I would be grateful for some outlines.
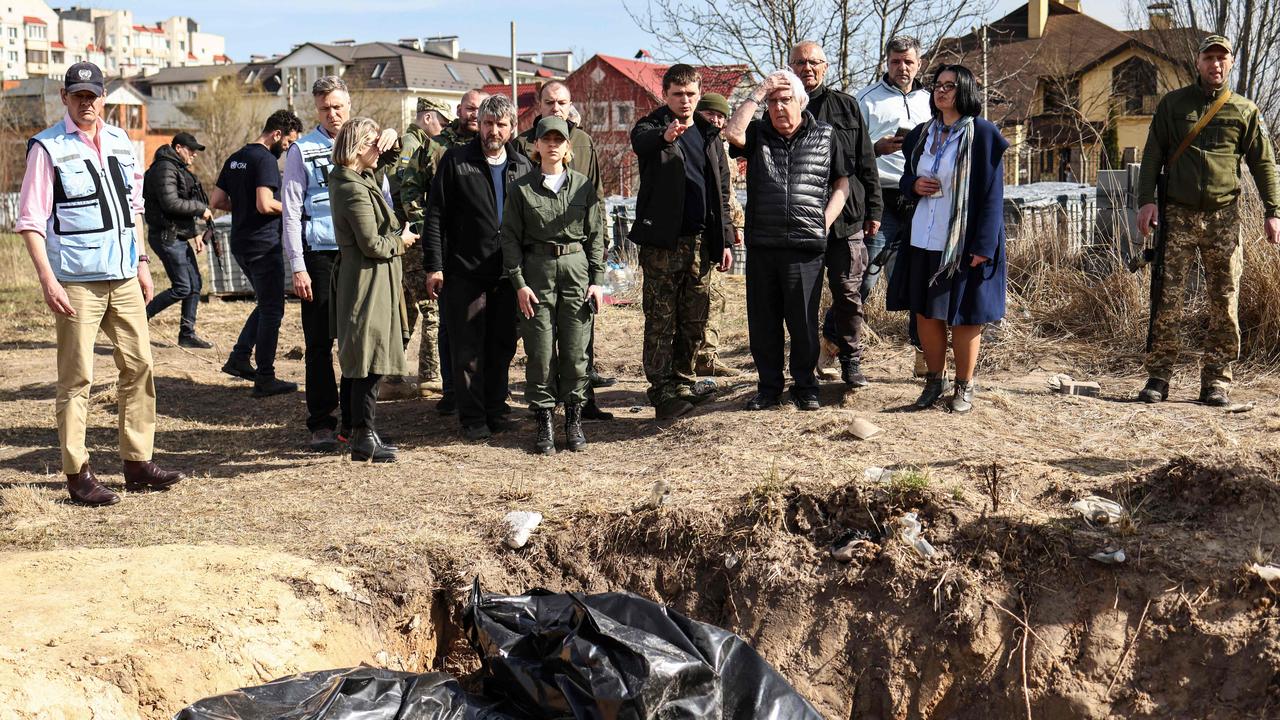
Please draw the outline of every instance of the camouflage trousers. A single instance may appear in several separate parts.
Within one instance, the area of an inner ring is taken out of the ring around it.
[[[1165,212],[1166,236],[1163,291],[1154,328],[1152,350],[1147,356],[1145,366],[1150,377],[1170,380],[1180,347],[1179,331],[1192,323],[1184,320],[1184,288],[1198,252],[1205,276],[1204,293],[1208,304],[1205,345],[1202,358],[1201,387],[1228,386],[1233,380],[1231,365],[1239,356],[1241,340],[1238,319],[1238,292],[1243,263],[1239,210],[1238,203],[1215,211],[1202,212],[1170,205]]]
[[[718,359],[718,352],[720,336],[720,328],[726,311],[727,301],[723,289],[722,273],[712,271],[708,276],[709,312],[702,343],[695,356],[695,365],[712,363]]]
[[[702,343],[710,306],[709,276],[711,272],[711,262],[700,255],[701,236],[686,236],[678,238],[676,248],[672,250],[645,246],[640,249],[640,264],[643,274],[643,309],[645,317],[643,351],[643,366],[649,385],[647,393],[651,403],[656,406],[680,394],[681,389],[695,382],[694,357]]]
[[[415,243],[406,250],[404,258],[404,277],[403,284],[410,331],[412,334],[420,316],[422,327],[418,357],[418,382],[434,382],[440,378],[440,361],[438,347],[439,309],[437,301],[429,298],[426,291],[426,273],[424,269],[422,252],[419,244]]]

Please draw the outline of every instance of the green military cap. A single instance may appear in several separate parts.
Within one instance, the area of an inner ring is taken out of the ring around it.
[[[445,121],[452,121],[453,117],[448,104],[431,98],[419,97],[417,100],[417,105],[416,112],[435,111],[441,114]]]
[[[708,110],[718,112],[727,117],[731,114],[730,107],[726,99],[723,95],[716,93],[707,93],[702,95],[696,109],[698,111]]]
[[[1197,54],[1205,52],[1211,48],[1217,46],[1223,48],[1229,53],[1233,53],[1232,42],[1225,37],[1220,35],[1209,35],[1201,41],[1198,49]]]
[[[559,133],[563,137],[568,139],[569,135],[569,129],[567,123],[562,119],[556,116],[547,116],[540,119],[537,124],[535,129],[534,136],[535,140],[539,139],[548,132],[554,131]]]

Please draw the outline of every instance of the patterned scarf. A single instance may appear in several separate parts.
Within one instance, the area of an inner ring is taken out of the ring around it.
[[[933,286],[940,278],[952,278],[959,268],[966,235],[969,198],[970,176],[972,164],[972,144],[974,117],[965,115],[952,127],[951,135],[959,135],[956,156],[956,165],[951,185],[946,191],[951,205],[947,237],[938,271],[928,283]],[[935,118],[929,121],[921,136],[921,140],[913,150],[913,165],[916,169],[916,174],[920,175],[919,163],[926,145],[932,141],[934,126],[942,124]],[[944,149],[938,148],[939,154]]]

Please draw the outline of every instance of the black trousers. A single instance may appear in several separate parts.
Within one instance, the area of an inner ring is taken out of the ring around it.
[[[343,425],[350,432],[367,429],[376,432],[375,413],[381,375],[370,373],[366,378],[343,378],[341,383],[340,400]]]
[[[332,268],[337,256],[337,251],[316,252],[304,250],[304,263],[312,282],[313,300],[301,302],[301,320],[305,349],[305,376],[308,430],[335,429],[336,423],[334,412],[339,407],[339,393],[333,365],[333,351],[334,339],[330,328],[329,301]]]
[[[517,314],[514,289],[509,279],[503,278],[493,281],[478,280],[459,273],[452,273],[446,279],[443,291],[444,301],[441,305],[442,321],[448,327],[450,356],[453,372],[454,393],[462,426],[472,428],[511,411],[507,403],[510,364],[515,355],[517,340]]]
[[[817,394],[816,368],[820,352],[818,325],[824,261],[824,253],[760,248],[750,248],[746,265],[746,294],[750,350],[759,375],[758,392],[774,396],[780,395],[784,389],[783,358],[785,341],[783,332],[784,324],[790,339],[790,371],[793,382],[793,393],[810,396]]]
[[[252,353],[257,362],[257,380],[275,378],[274,362],[277,350],[279,331],[285,310],[283,252],[278,249],[261,257],[249,258],[239,255],[234,256],[247,278],[255,294],[256,306],[247,318],[230,355],[232,359],[248,362]]]

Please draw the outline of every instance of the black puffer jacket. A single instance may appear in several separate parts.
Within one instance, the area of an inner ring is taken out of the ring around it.
[[[805,110],[803,124],[793,136],[785,138],[778,134],[767,117],[755,120],[748,129],[750,154],[748,158],[746,221],[746,244],[751,247],[822,252],[826,247],[825,210],[830,197],[830,186],[833,179],[833,143],[837,142],[832,126],[817,120]]]
[[[192,174],[183,160],[170,145],[164,145],[157,149],[150,167],[145,173],[143,194],[145,205],[144,216],[153,242],[169,242],[189,239],[197,235],[196,219],[202,216],[208,206],[208,198],[198,179]]]

